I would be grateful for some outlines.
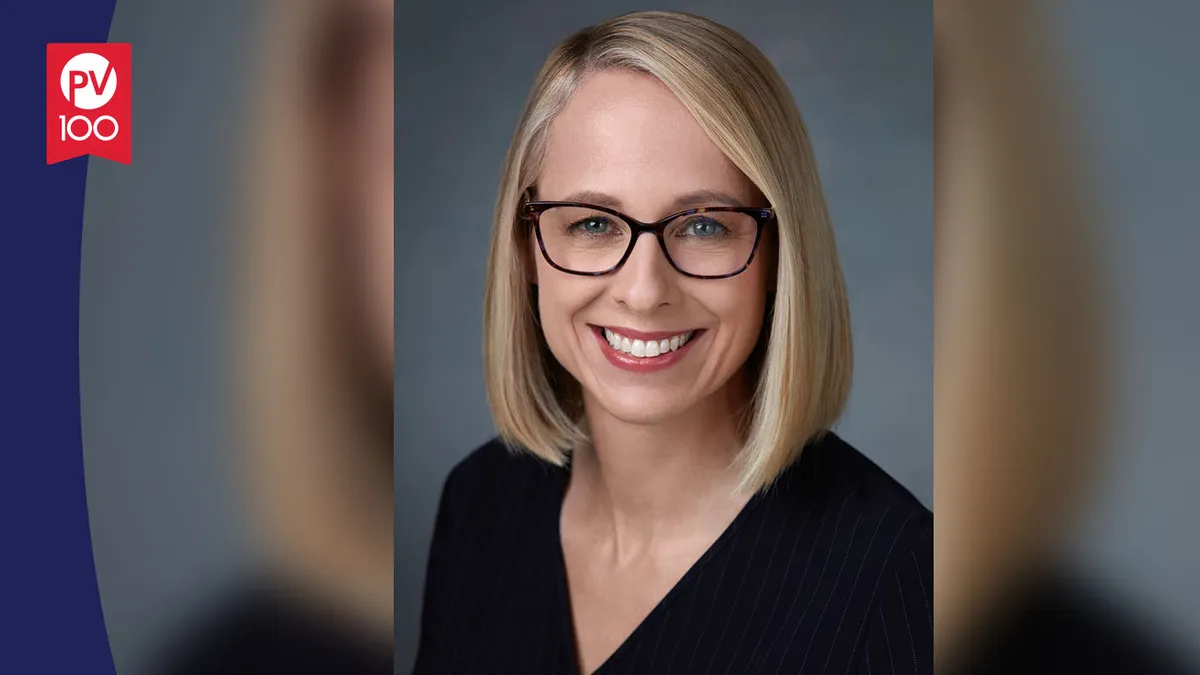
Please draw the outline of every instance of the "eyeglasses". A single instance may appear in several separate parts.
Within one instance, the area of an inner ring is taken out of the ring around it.
[[[697,208],[673,214],[655,223],[643,223],[610,208],[577,202],[531,201],[522,206],[523,218],[532,221],[543,257],[553,268],[566,273],[584,276],[602,276],[618,270],[629,258],[641,234],[654,233],[665,256],[674,269],[685,276],[703,279],[720,279],[735,276],[749,267],[758,246],[764,226],[775,218],[771,208],[719,207]]]

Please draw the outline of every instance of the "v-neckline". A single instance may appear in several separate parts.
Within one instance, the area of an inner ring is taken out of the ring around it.
[[[760,491],[751,496],[732,521],[717,538],[697,559],[621,642],[590,675],[607,675],[612,664],[622,655],[647,627],[660,620],[660,615],[669,611],[669,605],[701,575],[709,560],[735,536],[749,516],[764,499],[766,495]],[[569,675],[586,675],[581,673],[561,529],[561,514],[571,470],[566,469],[558,472],[560,480],[558,488],[555,492],[554,507],[547,510],[553,515],[551,524],[555,580],[560,601],[556,603],[557,621],[561,642],[565,644],[570,665]]]

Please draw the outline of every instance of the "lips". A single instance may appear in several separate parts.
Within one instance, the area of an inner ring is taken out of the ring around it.
[[[614,366],[630,372],[652,372],[665,369],[682,359],[691,349],[692,344],[706,331],[702,329],[651,332],[637,331],[622,327],[612,327],[590,326],[603,354]]]

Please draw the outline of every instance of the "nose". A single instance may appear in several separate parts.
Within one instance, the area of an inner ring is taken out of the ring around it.
[[[614,273],[610,292],[616,301],[634,313],[649,314],[661,307],[677,302],[679,290],[677,285],[678,277],[653,234],[642,232],[624,265]]]

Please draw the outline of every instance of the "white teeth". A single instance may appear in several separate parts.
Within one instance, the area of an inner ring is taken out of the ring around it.
[[[694,335],[692,331],[679,334],[667,339],[648,341],[628,338],[617,333],[610,329],[606,328],[602,330],[605,339],[613,349],[640,358],[652,358],[678,349],[687,344]]]

